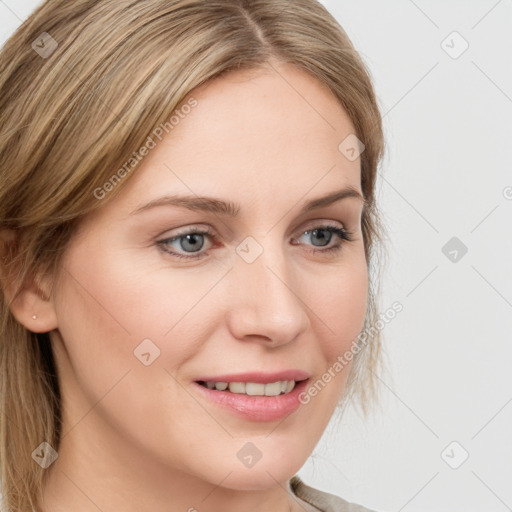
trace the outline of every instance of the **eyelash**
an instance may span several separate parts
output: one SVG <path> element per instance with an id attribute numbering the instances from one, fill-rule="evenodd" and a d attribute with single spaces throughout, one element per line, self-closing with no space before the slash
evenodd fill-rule
<path id="1" fill-rule="evenodd" d="M 210 229 L 193 229 L 179 234 L 175 236 L 158 241 L 157 244 L 163 251 L 177 258 L 187 260 L 196 260 L 205 257 L 208 251 L 204 252 L 199 252 L 194 256 L 192 252 L 188 256 L 167 249 L 167 244 L 174 241 L 191 234 L 194 234 L 210 236 L 215 241 L 216 237 Z M 302 232 L 301 236 L 308 232 L 312 232 L 316 230 L 325 230 L 337 236 L 340 240 L 337 245 L 329 247 L 326 249 L 316 249 L 309 251 L 313 253 L 334 253 L 340 251 L 345 242 L 353 241 L 352 235 L 354 234 L 346 229 L 331 225 L 318 225 L 320 226 L 315 226 Z"/>

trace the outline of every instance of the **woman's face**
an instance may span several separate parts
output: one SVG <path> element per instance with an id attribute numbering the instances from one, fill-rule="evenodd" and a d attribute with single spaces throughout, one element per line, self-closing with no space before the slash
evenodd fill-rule
<path id="1" fill-rule="evenodd" d="M 52 299 L 59 326 L 51 335 L 61 379 L 64 420 L 61 462 L 78 456 L 93 459 L 97 471 L 118 465 L 123 474 L 136 464 L 140 477 L 156 481 L 175 473 L 229 489 L 260 490 L 288 480 L 305 462 L 327 425 L 346 382 L 349 367 L 340 372 L 304 406 L 297 396 L 323 375 L 348 348 L 363 327 L 367 296 L 367 270 L 361 228 L 362 200 L 354 194 L 313 208 L 309 203 L 345 189 L 360 192 L 360 159 L 347 158 L 337 147 L 354 129 L 345 111 L 322 85 L 297 68 L 277 64 L 276 70 L 240 71 L 215 80 L 191 94 L 198 104 L 150 151 L 117 196 L 82 221 L 65 254 Z M 256 397 L 238 392 L 280 394 L 287 384 L 263 384 L 308 379 L 288 394 Z M 224 390 L 209 390 L 198 381 L 253 383 Z M 351 240 L 346 241 L 331 228 L 349 231 Z"/>

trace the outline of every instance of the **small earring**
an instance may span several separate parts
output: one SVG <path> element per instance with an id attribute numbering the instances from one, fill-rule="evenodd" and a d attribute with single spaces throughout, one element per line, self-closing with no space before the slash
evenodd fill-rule
<path id="1" fill-rule="evenodd" d="M 32 317 L 34 320 L 38 318 L 36 317 L 38 316 L 34 315 Z"/>

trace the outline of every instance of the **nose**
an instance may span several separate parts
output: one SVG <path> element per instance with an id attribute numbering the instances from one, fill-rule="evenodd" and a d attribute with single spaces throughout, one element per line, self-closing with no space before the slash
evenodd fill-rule
<path id="1" fill-rule="evenodd" d="M 291 342 L 307 329 L 310 324 L 307 305 L 305 302 L 303 281 L 286 260 L 282 250 L 265 247 L 261 255 L 250 264 L 241 257 L 236 256 L 233 270 L 229 273 L 230 285 L 230 298 L 226 313 L 228 327 L 232 335 L 239 340 L 260 339 L 273 346 L 278 346 Z"/>

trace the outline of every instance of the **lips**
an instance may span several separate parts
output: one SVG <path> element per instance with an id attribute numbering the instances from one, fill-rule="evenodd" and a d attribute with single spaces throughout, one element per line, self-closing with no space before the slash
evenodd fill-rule
<path id="1" fill-rule="evenodd" d="M 274 373 L 258 372 L 252 372 L 240 374 L 209 375 L 201 377 L 193 383 L 203 399 L 250 421 L 274 421 L 284 418 L 300 407 L 299 395 L 306 386 L 309 379 L 309 374 L 301 370 L 288 370 Z"/>
<path id="2" fill-rule="evenodd" d="M 198 382 L 242 382 L 246 383 L 248 382 L 261 383 L 265 384 L 280 381 L 288 381 L 293 380 L 297 382 L 309 378 L 310 374 L 308 372 L 301 370 L 292 369 L 283 371 L 271 373 L 267 372 L 250 372 L 235 374 L 211 375 L 203 376 L 195 380 Z"/>

